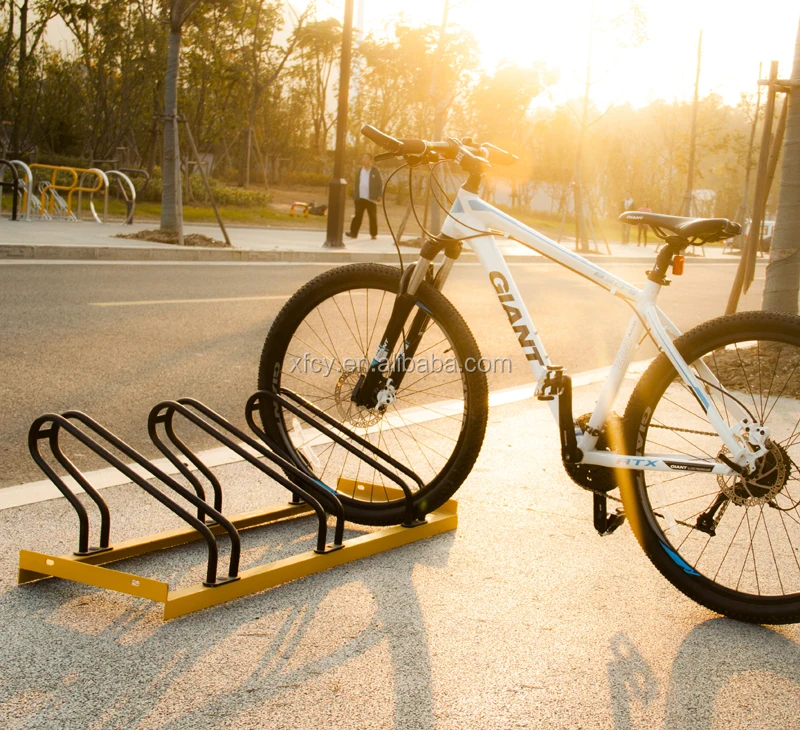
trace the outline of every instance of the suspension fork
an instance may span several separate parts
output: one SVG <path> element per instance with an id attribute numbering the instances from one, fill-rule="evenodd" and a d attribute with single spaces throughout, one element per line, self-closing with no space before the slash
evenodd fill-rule
<path id="1" fill-rule="evenodd" d="M 361 406 L 374 407 L 377 403 L 377 394 L 390 381 L 395 390 L 401 385 L 407 371 L 406 363 L 414 357 L 431 318 L 429 313 L 420 304 L 412 321 L 390 373 L 388 373 L 390 359 L 403 335 L 404 325 L 413 309 L 418 303 L 416 293 L 422 283 L 427 280 L 437 289 L 442 289 L 462 248 L 461 242 L 455 239 L 425 241 L 417 262 L 408 267 L 400 281 L 400 291 L 395 301 L 390 317 L 368 371 L 361 377 L 354 388 L 351 400 Z M 434 278 L 430 274 L 433 261 L 441 249 L 445 249 L 445 258 Z"/>

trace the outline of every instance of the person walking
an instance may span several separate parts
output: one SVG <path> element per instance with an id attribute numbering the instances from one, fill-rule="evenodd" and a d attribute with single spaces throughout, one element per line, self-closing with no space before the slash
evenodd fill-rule
<path id="1" fill-rule="evenodd" d="M 382 180 L 380 172 L 374 165 L 373 156 L 369 153 L 365 153 L 362 158 L 362 165 L 355 177 L 353 196 L 355 205 L 355 212 L 351 221 L 350 230 L 345 234 L 350 238 L 357 239 L 365 210 L 369 218 L 369 229 L 372 240 L 376 240 L 378 231 L 377 218 L 377 203 L 381 202 Z"/>
<path id="2" fill-rule="evenodd" d="M 627 191 L 621 207 L 623 212 L 625 212 L 633 210 L 634 204 L 634 200 L 630 191 Z M 622 243 L 627 245 L 629 242 L 630 226 L 624 223 L 622 225 Z"/>
<path id="3" fill-rule="evenodd" d="M 637 236 L 637 248 L 643 245 L 646 249 L 648 241 L 647 240 L 649 225 L 641 223 L 638 225 Z M 638 211 L 648 213 L 652 212 L 646 199 L 643 206 L 637 209 Z"/>

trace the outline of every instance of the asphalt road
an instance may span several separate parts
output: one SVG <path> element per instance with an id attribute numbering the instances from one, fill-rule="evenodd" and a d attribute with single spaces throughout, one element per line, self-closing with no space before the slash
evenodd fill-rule
<path id="1" fill-rule="evenodd" d="M 149 456 L 156 453 L 146 436 L 146 417 L 151 407 L 160 400 L 192 395 L 240 423 L 243 403 L 256 386 L 257 364 L 266 332 L 282 304 L 300 285 L 330 266 L 326 265 L 114 264 L 4 263 L 0 263 L 0 407 L 0 487 L 43 478 L 27 453 L 26 434 L 31 421 L 41 413 L 78 409 L 88 413 Z M 574 373 L 610 364 L 631 312 L 626 306 L 588 282 L 551 264 L 522 264 L 512 270 L 553 361 Z M 477 264 L 458 265 L 445 290 L 472 328 L 485 357 L 512 357 L 512 372 L 490 374 L 490 387 L 494 389 L 530 382 L 530 374 L 493 291 Z M 732 264 L 695 264 L 688 262 L 685 276 L 662 293 L 661 306 L 684 329 L 722 313 L 734 272 Z M 642 264 L 610 265 L 610 270 L 634 283 L 645 281 Z M 757 281 L 739 308 L 759 308 L 764 274 L 760 266 Z M 75 460 L 82 469 L 101 466 L 92 455 L 78 453 Z M 192 442 L 200 449 L 214 444 L 201 437 Z M 643 347 L 642 358 L 653 354 Z"/>

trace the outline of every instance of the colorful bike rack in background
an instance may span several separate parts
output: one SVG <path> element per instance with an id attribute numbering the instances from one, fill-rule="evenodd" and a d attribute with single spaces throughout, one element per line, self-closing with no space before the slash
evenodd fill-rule
<path id="1" fill-rule="evenodd" d="M 124 224 L 132 224 L 135 212 L 137 190 L 132 178 L 139 177 L 143 179 L 139 192 L 149 183 L 149 174 L 145 171 L 131 168 L 105 171 L 98 168 L 82 168 L 34 163 L 29 165 L 19 160 L 0 160 L 0 192 L 11 192 L 11 220 L 59 220 L 78 221 L 82 218 L 84 195 L 88 198 L 88 208 L 93 220 L 99 223 L 109 223 L 109 195 L 115 189 L 126 205 Z M 95 207 L 95 195 L 102 196 L 102 216 Z M 6 181 L 6 169 L 10 170 L 11 181 Z M 0 197 L 0 216 L 2 213 L 2 197 Z"/>

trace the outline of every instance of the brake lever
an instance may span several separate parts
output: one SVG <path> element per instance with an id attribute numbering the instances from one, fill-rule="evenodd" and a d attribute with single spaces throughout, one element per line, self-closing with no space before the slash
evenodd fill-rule
<path id="1" fill-rule="evenodd" d="M 396 154 L 393 152 L 382 152 L 384 153 L 379 153 L 374 156 L 374 161 L 381 161 L 391 159 L 396 157 Z"/>
<path id="2" fill-rule="evenodd" d="M 517 156 L 502 149 L 490 143 L 482 143 L 481 147 L 486 150 L 490 158 L 495 163 L 499 165 L 508 166 L 514 165 L 519 159 Z"/>

